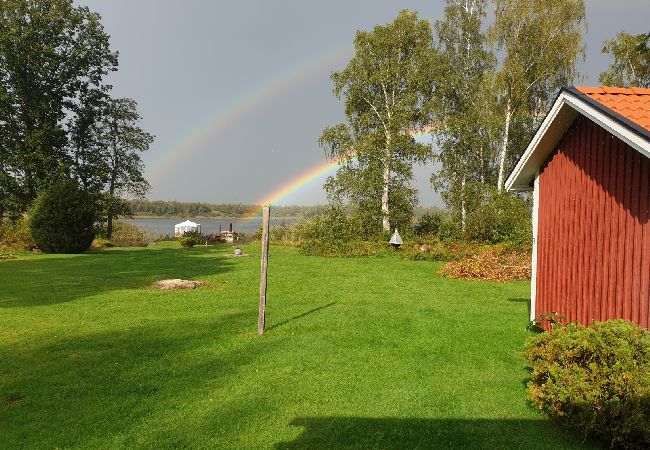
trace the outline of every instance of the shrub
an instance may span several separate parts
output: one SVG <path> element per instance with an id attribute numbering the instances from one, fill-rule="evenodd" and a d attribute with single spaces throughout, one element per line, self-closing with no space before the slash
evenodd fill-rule
<path id="1" fill-rule="evenodd" d="M 50 188 L 41 193 L 35 201 L 29 220 L 29 228 L 35 245 L 44 251 L 50 253 L 78 253 L 88 249 L 95 235 L 94 225 L 96 209 L 92 196 L 80 188 L 76 181 L 68 179 L 51 184 Z"/>
<path id="2" fill-rule="evenodd" d="M 352 258 L 356 257 L 379 256 L 385 255 L 393 251 L 388 243 L 355 240 L 351 241 L 341 241 L 337 242 L 313 240 L 304 241 L 300 246 L 300 250 L 302 254 L 314 256 L 343 257 L 348 257 Z"/>
<path id="3" fill-rule="evenodd" d="M 363 234 L 358 222 L 353 218 L 348 216 L 343 208 L 332 207 L 326 214 L 314 218 L 310 220 L 301 222 L 299 230 L 301 236 L 299 245 L 301 253 L 309 255 L 332 256 L 364 256 L 373 251 L 364 245 L 361 251 L 359 242 L 363 242 L 360 238 Z"/>
<path id="4" fill-rule="evenodd" d="M 32 250 L 35 246 L 31 236 L 31 234 L 27 218 L 22 218 L 14 222 L 0 222 L 0 249 L 21 250 Z"/>
<path id="5" fill-rule="evenodd" d="M 113 242 L 110 240 L 102 238 L 95 238 L 92 242 L 90 248 L 94 250 L 97 250 L 105 248 L 110 248 L 115 246 Z"/>
<path id="6" fill-rule="evenodd" d="M 498 281 L 523 280 L 531 279 L 531 257 L 529 253 L 520 251 L 510 252 L 505 252 L 496 248 L 491 248 L 479 254 L 466 257 L 457 261 L 449 262 L 441 267 L 438 272 L 439 275 L 454 278 L 474 279 Z"/>
<path id="7" fill-rule="evenodd" d="M 428 236 L 437 236 L 442 222 L 442 215 L 439 213 L 425 213 L 418 221 L 418 222 L 414 227 L 414 231 L 415 235 L 419 237 Z"/>
<path id="8" fill-rule="evenodd" d="M 622 319 L 605 322 L 595 322 L 589 327 L 572 324 L 530 338 L 526 343 L 523 354 L 532 367 L 528 393 L 533 403 L 553 419 L 565 427 L 582 432 L 584 436 L 604 439 L 613 447 L 635 449 L 650 448 L 650 364 L 650 333 Z"/>
<path id="9" fill-rule="evenodd" d="M 116 246 L 121 247 L 143 247 L 148 245 L 152 240 L 152 236 L 140 227 L 133 223 L 126 221 L 118 221 L 113 224 L 113 229 L 111 242 Z"/>
<path id="10" fill-rule="evenodd" d="M 191 248 L 201 243 L 201 235 L 197 232 L 186 232 L 181 236 L 177 238 L 177 240 L 181 246 L 187 248 Z"/>
<path id="11" fill-rule="evenodd" d="M 451 215 L 441 221 L 438 231 L 438 236 L 441 241 L 455 241 L 461 239 L 461 231 L 458 223 L 454 221 Z"/>
<path id="12" fill-rule="evenodd" d="M 477 254 L 481 252 L 484 247 L 478 244 L 460 241 L 439 241 L 435 240 L 425 240 L 405 243 L 402 247 L 400 254 L 403 258 L 414 260 L 443 261 L 453 261 Z"/>
<path id="13" fill-rule="evenodd" d="M 530 242 L 532 238 L 532 230 L 531 211 L 529 205 L 524 201 L 508 193 L 493 191 L 488 197 L 486 201 L 468 216 L 464 235 L 466 239 L 477 242 L 492 243 L 510 242 L 517 244 L 525 244 Z"/>
<path id="14" fill-rule="evenodd" d="M 310 221 L 301 218 L 299 221 L 293 224 L 286 224 L 284 223 L 270 227 L 269 238 L 271 242 L 289 246 L 299 246 L 307 234 L 310 225 Z M 260 226 L 257 239 L 261 239 L 262 230 Z"/>

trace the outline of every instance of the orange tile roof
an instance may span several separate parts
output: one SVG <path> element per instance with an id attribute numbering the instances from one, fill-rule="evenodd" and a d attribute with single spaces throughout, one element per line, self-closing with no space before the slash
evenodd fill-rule
<path id="1" fill-rule="evenodd" d="M 606 106 L 613 111 L 621 115 L 644 128 L 650 131 L 650 89 L 642 88 L 623 88 L 602 86 L 600 87 L 576 87 L 577 90 Z"/>

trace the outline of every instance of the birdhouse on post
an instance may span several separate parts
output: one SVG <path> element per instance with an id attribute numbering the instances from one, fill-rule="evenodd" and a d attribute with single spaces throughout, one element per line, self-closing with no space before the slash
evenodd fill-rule
<path id="1" fill-rule="evenodd" d="M 401 238 L 397 229 L 396 228 L 389 242 L 396 249 L 400 248 L 400 247 L 403 243 L 402 239 Z"/>

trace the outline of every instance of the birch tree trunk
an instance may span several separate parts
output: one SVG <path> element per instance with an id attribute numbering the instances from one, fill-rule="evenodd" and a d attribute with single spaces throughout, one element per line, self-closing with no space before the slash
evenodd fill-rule
<path id="1" fill-rule="evenodd" d="M 381 205 L 382 217 L 382 225 L 384 231 L 390 231 L 389 210 L 389 195 L 390 173 L 390 166 L 391 152 L 390 147 L 391 139 L 389 133 L 386 136 L 386 147 L 385 160 L 383 172 L 383 185 Z"/>
<path id="2" fill-rule="evenodd" d="M 509 129 L 512 116 L 511 101 L 512 100 L 508 99 L 506 107 L 505 127 L 504 132 L 500 155 L 498 181 L 497 188 L 500 193 L 503 189 L 504 181 L 505 164 L 507 152 L 509 137 Z"/>
<path id="3" fill-rule="evenodd" d="M 466 179 L 466 175 L 464 174 L 461 181 L 461 229 L 464 233 L 465 232 L 466 226 L 466 212 L 465 191 Z"/>

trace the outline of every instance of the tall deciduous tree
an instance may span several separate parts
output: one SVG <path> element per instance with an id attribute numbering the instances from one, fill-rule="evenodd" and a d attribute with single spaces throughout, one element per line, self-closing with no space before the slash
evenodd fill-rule
<path id="1" fill-rule="evenodd" d="M 20 212 L 25 210 L 41 188 L 48 184 L 53 174 L 67 174 L 71 162 L 67 150 L 67 133 L 65 119 L 74 113 L 81 92 L 91 89 L 108 89 L 102 86 L 102 78 L 117 66 L 117 54 L 110 50 L 107 35 L 102 28 L 99 16 L 85 7 L 75 7 L 71 0 L 3 0 L 0 4 L 0 89 L 2 145 L 0 174 L 1 191 L 9 190 Z"/>
<path id="2" fill-rule="evenodd" d="M 143 197 L 149 188 L 149 184 L 143 176 L 144 164 L 139 153 L 147 151 L 154 138 L 152 134 L 145 132 L 139 125 L 140 117 L 137 111 L 137 103 L 133 100 L 125 97 L 117 99 L 108 99 L 99 121 L 92 127 L 94 144 L 97 148 L 97 154 L 101 155 L 100 162 L 102 169 L 93 172 L 104 174 L 105 189 L 103 198 L 104 212 L 107 223 L 107 237 L 111 238 L 114 218 L 125 211 L 125 204 L 120 196 L 127 194 L 137 197 Z"/>
<path id="3" fill-rule="evenodd" d="M 604 41 L 602 49 L 602 53 L 609 54 L 613 57 L 613 61 L 606 72 L 601 73 L 598 80 L 605 85 L 624 87 L 641 87 L 650 88 L 650 32 L 645 34 L 634 35 L 624 32 L 619 32 L 615 39 Z"/>
<path id="4" fill-rule="evenodd" d="M 432 183 L 451 210 L 459 216 L 462 230 L 464 231 L 468 209 L 479 202 L 486 183 L 492 181 L 494 153 L 493 100 L 493 71 L 494 58 L 487 48 L 486 38 L 481 28 L 486 8 L 486 0 L 447 0 L 443 19 L 435 24 L 436 47 L 439 53 L 439 66 L 436 96 L 434 102 L 438 125 L 435 136 L 438 149 L 437 158 L 441 167 L 432 177 Z"/>
<path id="5" fill-rule="evenodd" d="M 576 75 L 576 63 L 579 57 L 584 57 L 584 48 L 582 37 L 586 25 L 584 0 L 494 0 L 495 12 L 495 21 L 490 30 L 490 35 L 498 53 L 502 55 L 497 77 L 502 118 L 502 133 L 497 184 L 498 191 L 502 190 L 506 172 L 523 151 L 521 144 L 527 142 L 544 114 L 558 89 L 572 82 Z M 511 150 L 516 140 L 520 142 L 516 151 Z"/>
<path id="6" fill-rule="evenodd" d="M 345 198 L 359 211 L 364 211 L 369 220 L 380 219 L 383 231 L 389 231 L 392 225 L 404 225 L 405 217 L 411 214 L 416 200 L 411 186 L 413 162 L 426 160 L 431 154 L 430 146 L 418 143 L 410 136 L 409 130 L 429 124 L 430 119 L 427 107 L 432 91 L 431 74 L 432 70 L 431 29 L 428 21 L 418 19 L 417 13 L 402 11 L 391 24 L 376 27 L 371 31 L 358 31 L 355 38 L 355 55 L 344 70 L 333 74 L 334 92 L 339 99 L 344 98 L 347 123 L 325 129 L 319 141 L 329 157 L 342 160 L 342 167 L 327 184 L 330 197 Z"/>

